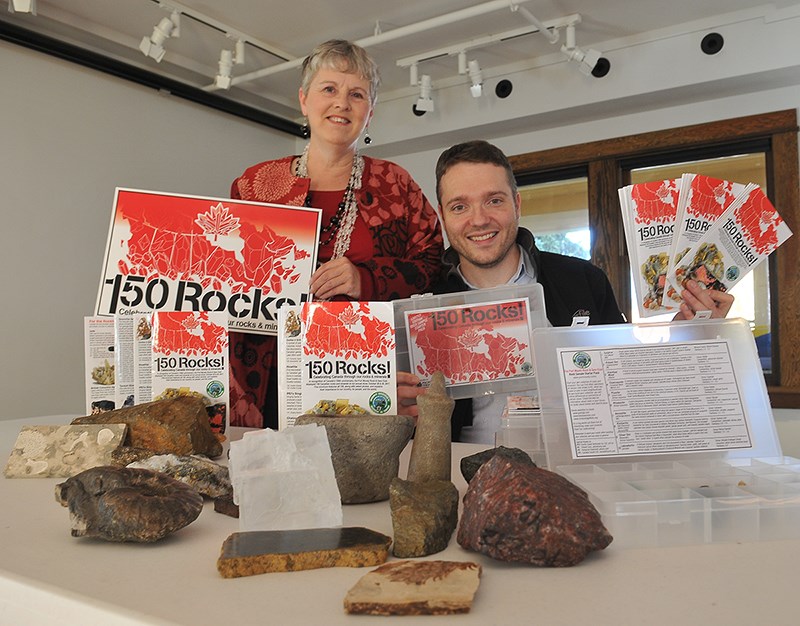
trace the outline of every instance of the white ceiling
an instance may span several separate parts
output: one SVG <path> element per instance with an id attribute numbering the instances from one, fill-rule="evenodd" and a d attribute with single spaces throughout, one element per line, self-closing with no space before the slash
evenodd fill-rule
<path id="1" fill-rule="evenodd" d="M 233 79 L 286 62 L 259 47 L 280 51 L 288 59 L 301 58 L 318 43 L 334 37 L 362 41 L 379 64 L 383 81 L 379 99 L 415 98 L 417 90 L 410 86 L 409 70 L 397 66 L 397 60 L 452 46 L 461 47 L 478 38 L 532 26 L 519 11 L 511 11 L 511 3 L 503 0 L 332 0 L 324 1 L 247 0 L 37 0 L 37 15 L 0 11 L 0 20 L 62 40 L 199 88 L 209 89 L 214 80 L 221 48 L 233 49 L 234 41 L 216 27 L 222 26 L 246 37 L 246 63 L 233 66 Z M 613 50 L 638 39 L 660 37 L 714 25 L 718 15 L 761 10 L 750 0 L 520 0 L 516 2 L 544 23 L 574 14 L 581 15 L 576 30 L 578 46 L 597 48 L 612 61 L 612 72 L 623 70 L 614 65 Z M 236 84 L 231 90 L 214 92 L 286 119 L 298 120 L 297 94 L 299 70 L 295 67 Z M 534 33 L 471 50 L 467 55 L 495 77 L 502 76 L 503 69 L 561 53 L 542 36 Z M 165 6 L 187 11 L 181 19 L 181 37 L 166 41 L 167 54 L 160 64 L 146 57 L 137 49 L 143 36 L 151 33 L 156 22 L 169 14 Z M 468 79 L 458 75 L 457 56 L 444 56 L 419 63 L 419 73 L 432 75 L 434 87 Z M 481 15 L 431 28 L 422 27 L 474 6 L 493 9 Z M 407 32 L 412 25 L 420 25 L 419 32 L 393 39 L 392 31 Z M 798 4 L 796 0 L 776 0 L 769 5 L 779 8 Z M 379 32 L 385 41 L 374 44 L 370 42 Z M 205 17 L 211 25 L 196 20 Z"/>

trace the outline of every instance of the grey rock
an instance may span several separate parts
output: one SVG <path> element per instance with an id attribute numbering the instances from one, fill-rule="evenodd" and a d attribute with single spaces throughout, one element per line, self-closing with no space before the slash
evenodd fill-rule
<path id="1" fill-rule="evenodd" d="M 417 398 L 419 414 L 409 463 L 408 480 L 422 482 L 434 480 L 451 480 L 451 419 L 455 401 L 447 395 L 443 372 L 437 371 L 433 375 L 429 388 Z"/>
<path id="2" fill-rule="evenodd" d="M 169 454 L 165 455 L 154 455 L 147 458 L 129 463 L 126 467 L 149 469 L 163 473 L 192 487 L 205 497 L 214 498 L 232 494 L 232 488 L 228 468 L 206 458 L 194 455 L 181 455 Z"/>
<path id="3" fill-rule="evenodd" d="M 412 482 L 397 478 L 392 481 L 390 488 L 390 504 L 394 534 L 393 555 L 403 558 L 426 556 L 446 549 L 458 520 L 458 491 L 451 481 L 442 480 L 423 482 Z"/>
<path id="4" fill-rule="evenodd" d="M 295 425 L 314 424 L 325 426 L 335 475 L 342 503 L 349 504 L 381 501 L 389 499 L 389 484 L 399 473 L 399 456 L 409 441 L 414 429 L 413 419 L 407 416 L 384 415 L 337 416 L 302 415 L 296 419 Z"/>

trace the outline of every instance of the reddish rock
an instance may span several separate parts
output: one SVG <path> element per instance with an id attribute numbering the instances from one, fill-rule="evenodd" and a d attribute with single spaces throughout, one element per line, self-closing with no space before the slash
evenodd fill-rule
<path id="1" fill-rule="evenodd" d="M 519 562 L 542 566 L 571 566 L 580 563 L 590 552 L 603 549 L 611 543 L 612 537 L 602 523 L 600 515 L 583 490 L 559 475 L 527 463 L 498 455 L 483 464 L 470 481 L 463 503 L 463 509 L 456 540 L 463 547 L 502 561 Z"/>
<path id="2" fill-rule="evenodd" d="M 151 450 L 159 454 L 174 454 L 181 455 L 202 454 L 213 458 L 222 455 L 222 445 L 211 429 L 203 399 L 191 396 L 182 396 L 171 399 L 162 400 L 119 409 L 75 419 L 72 424 L 126 423 L 129 427 L 129 434 L 125 445 Z"/>

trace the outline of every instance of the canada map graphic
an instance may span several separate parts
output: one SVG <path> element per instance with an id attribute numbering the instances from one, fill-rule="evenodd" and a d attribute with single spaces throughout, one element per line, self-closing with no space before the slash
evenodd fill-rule
<path id="1" fill-rule="evenodd" d="M 268 288 L 273 294 L 280 294 L 286 285 L 295 283 L 301 275 L 296 266 L 296 262 L 309 257 L 308 251 L 299 248 L 291 237 L 279 235 L 269 226 L 239 219 L 220 201 L 216 205 L 195 201 L 194 208 L 176 207 L 165 210 L 163 206 L 144 202 L 127 202 L 120 206 L 117 217 L 127 222 L 131 235 L 121 243 L 127 250 L 118 263 L 118 270 L 122 275 L 159 276 L 175 280 L 195 280 L 206 288 L 221 289 L 224 284 L 233 293 L 243 292 L 258 288 Z"/>
<path id="2" fill-rule="evenodd" d="M 169 355 L 174 352 L 181 353 L 191 356 L 213 354 L 222 352 L 228 345 L 227 327 L 211 322 L 207 312 L 158 312 L 156 316 L 157 321 L 155 343 L 159 352 Z"/>
<path id="3" fill-rule="evenodd" d="M 635 222 L 649 224 L 653 222 L 671 221 L 675 218 L 679 193 L 679 185 L 673 180 L 660 181 L 636 184 L 631 191 L 632 199 L 635 209 Z"/>
<path id="4" fill-rule="evenodd" d="M 754 189 L 743 204 L 735 209 L 736 217 L 755 250 L 760 254 L 767 254 L 779 245 L 779 236 L 778 231 L 783 221 L 761 189 Z"/>
<path id="5" fill-rule="evenodd" d="M 693 178 L 689 189 L 686 210 L 692 216 L 703 218 L 708 221 L 712 221 L 719 217 L 725 209 L 735 199 L 734 183 L 705 176 L 697 176 Z"/>
<path id="6" fill-rule="evenodd" d="M 395 338 L 393 324 L 374 315 L 369 302 L 326 302 L 308 304 L 306 310 L 307 320 L 305 320 L 306 330 L 303 348 L 305 354 L 319 357 L 354 358 L 364 359 L 386 357 L 395 347 Z"/>
<path id="7" fill-rule="evenodd" d="M 434 328 L 434 316 L 418 315 L 409 315 L 409 326 L 416 348 L 423 358 L 417 360 L 416 372 L 422 379 L 428 379 L 437 371 L 441 371 L 450 384 L 464 384 L 527 374 L 523 366 L 531 357 L 525 352 L 529 345 L 513 336 L 503 334 L 496 325 L 476 325 L 469 327 Z"/>

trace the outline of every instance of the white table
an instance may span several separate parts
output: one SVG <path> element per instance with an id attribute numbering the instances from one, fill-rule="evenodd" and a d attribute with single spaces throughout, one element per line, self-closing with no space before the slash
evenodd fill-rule
<path id="1" fill-rule="evenodd" d="M 452 537 L 448 550 L 426 558 L 479 562 L 483 568 L 483 577 L 470 614 L 427 618 L 384 618 L 344 614 L 343 596 L 368 569 L 337 568 L 222 579 L 216 569 L 216 560 L 225 537 L 238 530 L 238 520 L 214 512 L 209 502 L 196 522 L 157 544 L 117 544 L 71 537 L 67 510 L 55 502 L 54 487 L 58 479 L 0 479 L 0 625 L 73 624 L 106 626 L 144 624 L 228 625 L 271 624 L 344 624 L 359 625 L 397 623 L 420 624 L 771 624 L 800 624 L 799 586 L 800 540 L 643 549 L 608 549 L 571 568 L 555 569 L 506 564 L 463 550 Z M 362 525 L 392 536 L 388 502 L 344 507 L 345 526 Z M 0 462 L 4 463 L 22 424 L 67 423 L 62 419 L 0 421 Z M 455 444 L 453 464 L 481 447 Z M 466 487 L 459 472 L 452 476 L 462 495 Z"/>

